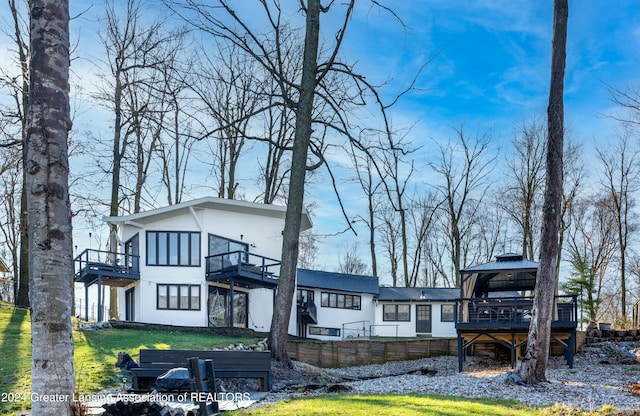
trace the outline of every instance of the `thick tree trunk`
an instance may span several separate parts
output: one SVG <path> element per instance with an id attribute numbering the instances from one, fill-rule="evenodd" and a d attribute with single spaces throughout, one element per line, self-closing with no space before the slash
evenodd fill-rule
<path id="1" fill-rule="evenodd" d="M 30 293 L 32 336 L 32 393 L 39 400 L 32 400 L 32 412 L 33 416 L 48 415 L 71 415 L 74 387 L 73 346 L 71 318 L 72 302 L 72 244 L 71 215 L 68 191 L 68 175 L 69 171 L 67 142 L 68 132 L 71 127 L 69 100 L 69 16 L 68 1 L 62 0 L 30 0 L 31 56 L 30 96 L 28 109 L 27 193 L 29 232 Z"/>
<path id="2" fill-rule="evenodd" d="M 548 111 L 547 173 L 542 225 L 540 261 L 535 290 L 535 295 L 526 353 L 525 357 L 519 361 L 516 372 L 526 383 L 533 384 L 546 380 L 546 369 L 548 361 L 551 335 L 551 324 L 554 314 L 554 299 L 557 283 L 557 267 L 558 239 L 563 191 L 563 126 L 564 116 L 563 99 L 568 11 L 568 0 L 554 0 L 554 11 L 551 76 Z"/>
<path id="3" fill-rule="evenodd" d="M 270 344 L 273 358 L 279 361 L 289 363 L 287 345 L 288 329 L 295 287 L 296 271 L 299 247 L 299 236 L 301 225 L 301 217 L 303 206 L 307 157 L 311 134 L 313 104 L 317 79 L 316 78 L 319 30 L 320 22 L 320 0 L 309 0 L 307 6 L 305 45 L 303 60 L 303 68 L 300 89 L 300 95 L 296 112 L 296 125 L 291 164 L 288 200 L 283 236 L 282 257 L 282 262 L 276 298 L 276 305 L 271 323 Z"/>

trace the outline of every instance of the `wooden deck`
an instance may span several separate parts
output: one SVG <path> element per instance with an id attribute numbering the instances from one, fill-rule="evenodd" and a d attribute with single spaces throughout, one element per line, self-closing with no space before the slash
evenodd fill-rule
<path id="1" fill-rule="evenodd" d="M 464 359 L 469 347 L 477 343 L 496 343 L 505 347 L 510 351 L 512 368 L 515 364 L 527 342 L 533 299 L 528 297 L 506 297 L 504 298 L 470 298 L 457 300 L 456 309 L 456 328 L 458 336 L 459 371 L 463 371 Z M 552 323 L 552 343 L 558 343 L 564 350 L 568 365 L 572 368 L 575 349 L 577 321 L 577 304 L 575 296 L 558 296 L 557 307 L 557 318 Z"/>

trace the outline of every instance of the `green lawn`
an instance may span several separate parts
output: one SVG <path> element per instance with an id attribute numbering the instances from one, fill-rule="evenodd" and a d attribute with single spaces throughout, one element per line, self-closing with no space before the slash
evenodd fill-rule
<path id="1" fill-rule="evenodd" d="M 356 416 L 390 415 L 397 416 L 425 415 L 436 416 L 539 416 L 634 415 L 636 413 L 618 413 L 613 407 L 590 413 L 575 409 L 555 407 L 539 408 L 522 404 L 511 400 L 491 399 L 469 399 L 458 397 L 431 395 L 347 395 L 326 395 L 307 398 L 280 401 L 273 405 L 260 407 L 256 409 L 244 410 L 229 412 L 229 416 L 274 416 L 278 415 L 301 416 L 341 415 Z"/>
<path id="2" fill-rule="evenodd" d="M 97 392 L 105 388 L 116 386 L 122 383 L 122 372 L 114 366 L 119 351 L 125 351 L 137 360 L 139 348 L 203 349 L 226 346 L 231 343 L 253 343 L 259 339 L 221 337 L 215 335 L 173 331 L 134 330 L 118 329 L 105 329 L 96 331 L 74 331 L 74 341 L 75 347 L 74 360 L 76 376 L 76 391 L 80 394 L 88 394 Z M 31 339 L 31 331 L 28 313 L 23 310 L 17 310 L 7 307 L 0 307 L 0 393 L 30 393 Z M 28 410 L 31 404 L 21 400 L 12 402 L 3 401 L 0 396 L 0 415 L 13 414 L 22 410 Z"/>
<path id="3" fill-rule="evenodd" d="M 439 416 L 450 415 L 525 415 L 538 416 L 551 415 L 574 416 L 586 414 L 572 409 L 536 408 L 512 401 L 470 399 L 429 395 L 370 395 L 366 396 L 329 394 L 310 398 L 285 400 L 274 405 L 246 411 L 231 412 L 235 415 L 389 415 L 412 415 L 419 414 Z M 136 359 L 140 348 L 202 349 L 223 346 L 236 342 L 251 343 L 257 339 L 243 339 L 176 331 L 105 329 L 97 331 L 74 331 L 76 384 L 77 393 L 82 394 L 94 393 L 106 388 L 119 385 L 122 381 L 122 372 L 114 366 L 118 352 L 125 351 Z M 0 306 L 0 394 L 4 394 L 5 401 L 0 399 L 0 415 L 14 415 L 21 411 L 29 410 L 29 401 L 6 401 L 6 394 L 13 393 L 30 395 L 30 376 L 31 342 L 29 317 L 28 312 Z M 596 415 L 616 415 L 615 409 L 603 409 Z"/>

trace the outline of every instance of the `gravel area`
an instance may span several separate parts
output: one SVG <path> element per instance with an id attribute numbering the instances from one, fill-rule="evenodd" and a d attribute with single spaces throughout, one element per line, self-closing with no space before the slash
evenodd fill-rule
<path id="1" fill-rule="evenodd" d="M 575 355 L 574 369 L 569 369 L 562 357 L 551 357 L 547 371 L 548 383 L 542 383 L 534 387 L 524 386 L 506 382 L 511 369 L 508 363 L 502 363 L 476 357 L 469 357 L 465 364 L 465 372 L 457 373 L 457 357 L 439 357 L 416 360 L 337 369 L 319 369 L 303 363 L 295 363 L 295 373 L 307 375 L 306 384 L 310 384 L 306 390 L 296 383 L 301 377 L 291 377 L 288 383 L 281 384 L 279 392 L 269 394 L 261 403 L 263 404 L 287 398 L 326 392 L 326 385 L 339 384 L 340 388 L 335 391 L 346 391 L 351 394 L 373 394 L 390 393 L 397 394 L 418 393 L 452 395 L 473 398 L 507 398 L 534 405 L 551 405 L 556 404 L 591 410 L 599 409 L 606 405 L 612 405 L 621 410 L 640 410 L 640 396 L 631 392 L 632 387 L 640 388 L 640 362 L 633 364 L 619 364 L 607 358 L 597 350 Z M 421 369 L 437 370 L 435 375 L 421 375 Z M 280 381 L 286 378 L 281 374 Z M 318 387 L 318 381 L 323 387 Z"/>

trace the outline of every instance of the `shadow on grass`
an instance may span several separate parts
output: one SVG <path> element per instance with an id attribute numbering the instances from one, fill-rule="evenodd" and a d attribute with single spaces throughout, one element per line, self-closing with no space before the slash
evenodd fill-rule
<path id="1" fill-rule="evenodd" d="M 4 326 L 1 333 L 0 352 L 0 392 L 11 393 L 23 393 L 29 395 L 31 367 L 31 351 L 30 332 L 23 327 L 28 321 L 28 314 L 26 310 L 2 308 L 0 314 L 4 315 L 0 321 L 0 325 Z M 21 400 L 17 400 L 13 402 L 5 401 L 0 402 L 0 414 L 8 414 L 7 412 L 22 408 L 28 404 Z M 4 318 L 10 314 L 9 319 Z"/>

